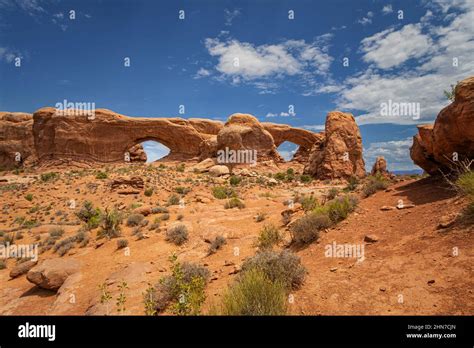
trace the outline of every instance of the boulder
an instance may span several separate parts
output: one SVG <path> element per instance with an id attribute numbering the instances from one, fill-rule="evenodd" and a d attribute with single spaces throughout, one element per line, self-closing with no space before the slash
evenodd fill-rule
<path id="1" fill-rule="evenodd" d="M 229 168 L 227 166 L 223 165 L 216 165 L 210 168 L 209 169 L 209 174 L 213 176 L 221 176 L 230 174 Z"/>
<path id="2" fill-rule="evenodd" d="M 216 165 L 215 161 L 211 158 L 206 158 L 206 159 L 198 163 L 192 167 L 193 169 L 201 173 L 209 171 L 210 168 Z"/>
<path id="3" fill-rule="evenodd" d="M 55 258 L 43 261 L 41 264 L 34 267 L 27 272 L 27 280 L 41 288 L 49 290 L 58 290 L 63 284 L 69 276 L 79 271 L 80 269 L 80 265 L 79 261 L 72 259 Z"/>
<path id="4" fill-rule="evenodd" d="M 147 161 L 147 157 L 145 152 L 141 144 L 136 144 L 129 149 L 130 159 L 131 162 L 145 162 Z"/>
<path id="5" fill-rule="evenodd" d="M 352 114 L 333 111 L 327 115 L 325 126 L 325 137 L 323 141 L 316 142 L 311 151 L 308 164 L 305 167 L 305 173 L 313 176 L 318 179 L 347 179 L 353 176 L 360 178 L 365 177 L 365 166 L 362 154 L 362 141 L 359 129 Z"/>
<path id="6" fill-rule="evenodd" d="M 224 126 L 217 135 L 218 163 L 225 164 L 229 163 L 233 164 L 246 163 L 242 160 L 236 161 L 229 161 L 219 162 L 219 151 L 234 150 L 241 150 L 256 151 L 256 160 L 258 161 L 271 159 L 279 161 L 283 160 L 278 153 L 272 136 L 253 115 L 245 114 L 241 114 L 237 113 L 230 116 Z"/>
<path id="7" fill-rule="evenodd" d="M 431 175 L 440 174 L 440 172 L 450 172 L 453 162 L 474 158 L 474 76 L 465 79 L 458 83 L 455 90 L 455 101 L 440 111 L 433 125 L 422 125 L 418 126 L 418 134 L 413 137 L 413 144 L 410 150 L 410 155 L 413 161 Z"/>
<path id="8" fill-rule="evenodd" d="M 37 264 L 37 261 L 29 260 L 16 265 L 13 267 L 10 273 L 10 278 L 16 278 L 26 273 Z"/>

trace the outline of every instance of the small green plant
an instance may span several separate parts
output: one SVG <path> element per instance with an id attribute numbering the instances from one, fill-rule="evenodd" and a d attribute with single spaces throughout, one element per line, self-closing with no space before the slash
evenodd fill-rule
<path id="1" fill-rule="evenodd" d="M 84 222 L 89 230 L 98 227 L 101 221 L 101 212 L 99 208 L 94 208 L 92 202 L 88 201 L 85 201 L 82 206 L 80 210 L 76 213 L 76 215 L 80 220 Z"/>
<path id="2" fill-rule="evenodd" d="M 188 239 L 188 231 L 186 225 L 182 224 L 178 224 L 173 226 L 172 226 L 167 230 L 165 240 L 173 243 L 178 246 L 184 244 Z"/>
<path id="3" fill-rule="evenodd" d="M 288 168 L 286 172 L 287 175 L 294 175 L 295 173 L 294 174 L 294 169 L 292 168 Z"/>
<path id="4" fill-rule="evenodd" d="M 100 171 L 98 173 L 97 171 L 96 178 L 96 179 L 100 179 L 101 180 L 106 179 L 108 178 L 108 174 L 106 172 Z"/>
<path id="5" fill-rule="evenodd" d="M 155 288 L 150 284 L 149 283 L 147 288 L 143 294 L 143 298 L 145 309 L 145 315 L 150 316 L 154 316 L 157 314 L 155 296 Z"/>
<path id="6" fill-rule="evenodd" d="M 120 236 L 121 232 L 122 216 L 118 211 L 114 209 L 110 211 L 106 209 L 102 217 L 101 225 L 101 229 L 100 229 L 98 234 L 98 238 L 106 237 L 110 239 L 111 238 L 115 238 Z"/>
<path id="7" fill-rule="evenodd" d="M 176 171 L 179 172 L 184 172 L 185 170 L 185 164 L 183 163 L 180 164 L 176 166 Z"/>
<path id="8" fill-rule="evenodd" d="M 30 194 L 25 195 L 25 199 L 31 202 L 33 199 L 33 194 L 29 193 Z"/>
<path id="9" fill-rule="evenodd" d="M 305 183 L 310 183 L 312 181 L 312 177 L 308 175 L 304 174 L 300 176 L 300 182 Z"/>
<path id="10" fill-rule="evenodd" d="M 63 228 L 59 227 L 51 227 L 49 231 L 49 236 L 53 237 L 54 238 L 60 238 L 65 232 Z"/>
<path id="11" fill-rule="evenodd" d="M 153 188 L 147 188 L 146 190 L 145 188 L 144 194 L 145 196 L 150 197 L 152 196 L 154 191 Z"/>
<path id="12" fill-rule="evenodd" d="M 298 198 L 297 201 L 300 202 L 301 205 L 304 211 L 309 211 L 315 208 L 318 204 L 317 198 L 312 195 L 308 195 L 310 196 L 303 196 Z"/>
<path id="13" fill-rule="evenodd" d="M 450 87 L 451 88 L 448 92 L 448 90 L 444 90 L 443 93 L 445 97 L 449 100 L 453 102 L 455 99 L 455 91 L 456 87 L 459 82 L 459 80 L 456 84 L 456 85 L 451 84 Z"/>
<path id="14" fill-rule="evenodd" d="M 158 293 L 153 298 L 155 310 L 158 312 L 164 309 L 171 303 L 171 309 L 174 314 L 179 315 L 198 315 L 205 300 L 205 289 L 209 276 L 209 272 L 206 267 L 190 263 L 178 263 L 176 255 L 172 255 L 169 260 L 172 264 L 171 271 L 171 275 L 163 277 L 158 284 Z"/>
<path id="15" fill-rule="evenodd" d="M 101 304 L 106 306 L 106 315 L 109 315 L 109 303 L 112 298 L 111 294 L 108 288 L 108 286 L 106 282 L 105 282 L 99 285 L 99 287 L 100 293 L 101 291 L 100 302 Z"/>
<path id="16" fill-rule="evenodd" d="M 258 239 L 257 245 L 259 249 L 266 249 L 271 248 L 281 242 L 283 238 L 282 238 L 281 234 L 276 226 L 272 225 L 265 225 L 259 234 Z"/>
<path id="17" fill-rule="evenodd" d="M 216 186 L 212 188 L 212 193 L 215 198 L 220 199 L 225 199 L 227 198 L 236 196 L 236 194 L 234 190 L 232 188 L 223 186 Z"/>
<path id="18" fill-rule="evenodd" d="M 280 282 L 274 282 L 262 271 L 258 269 L 253 269 L 244 273 L 227 291 L 223 296 L 220 310 L 222 315 L 256 316 L 269 315 L 285 315 L 287 312 L 286 294 L 284 285 Z"/>
<path id="19" fill-rule="evenodd" d="M 125 306 L 126 300 L 125 290 L 129 288 L 128 287 L 127 282 L 123 281 L 118 285 L 119 293 L 119 294 L 116 300 L 116 305 L 117 311 L 119 314 L 123 314 L 125 312 L 126 308 Z"/>
<path id="20" fill-rule="evenodd" d="M 286 179 L 286 174 L 283 172 L 279 172 L 275 174 L 274 177 L 276 179 L 282 181 Z"/>
<path id="21" fill-rule="evenodd" d="M 347 186 L 342 190 L 345 192 L 350 192 L 354 191 L 357 187 L 359 183 L 359 181 L 357 177 L 355 176 L 351 176 L 348 180 Z"/>
<path id="22" fill-rule="evenodd" d="M 47 172 L 49 173 L 44 173 L 40 175 L 40 177 L 41 181 L 45 182 L 54 181 L 58 179 L 59 178 L 59 174 L 55 172 Z"/>
<path id="23" fill-rule="evenodd" d="M 242 179 L 240 177 L 233 175 L 232 175 L 229 180 L 230 185 L 234 186 L 238 186 L 241 182 Z"/>
<path id="24" fill-rule="evenodd" d="M 327 193 L 326 196 L 327 200 L 331 200 L 335 198 L 339 192 L 340 191 L 336 188 L 330 188 Z"/>
<path id="25" fill-rule="evenodd" d="M 225 203 L 224 208 L 227 209 L 237 208 L 241 209 L 245 208 L 245 204 L 238 198 L 236 197 L 232 197 Z"/>
<path id="26" fill-rule="evenodd" d="M 320 230 L 329 227 L 332 223 L 327 214 L 310 213 L 297 220 L 292 225 L 290 229 L 290 233 L 292 238 L 292 243 L 295 243 L 297 245 L 303 245 L 308 244 L 318 239 Z"/>

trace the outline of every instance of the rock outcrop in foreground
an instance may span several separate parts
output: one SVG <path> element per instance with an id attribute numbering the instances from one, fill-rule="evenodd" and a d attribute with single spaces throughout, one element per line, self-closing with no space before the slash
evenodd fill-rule
<path id="1" fill-rule="evenodd" d="M 366 176 L 365 165 L 362 154 L 362 141 L 359 129 L 352 114 L 333 111 L 327 115 L 325 126 L 325 137 L 324 141 L 317 142 L 311 151 L 308 164 L 305 168 L 305 172 L 319 179 L 334 179 L 338 178 L 347 179 L 353 176 L 360 178 Z"/>
<path id="2" fill-rule="evenodd" d="M 410 154 L 413 161 L 431 175 L 438 174 L 442 171 L 448 171 L 455 160 L 474 159 L 474 76 L 461 81 L 457 86 L 455 92 L 455 98 L 454 102 L 443 109 L 438 115 L 435 121 L 434 125 L 422 125 L 418 126 L 419 133 L 413 137 L 413 144 L 410 150 Z"/>

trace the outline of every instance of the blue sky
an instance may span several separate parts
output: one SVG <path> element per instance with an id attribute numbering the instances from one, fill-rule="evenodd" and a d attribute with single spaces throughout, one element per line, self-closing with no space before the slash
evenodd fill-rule
<path id="1" fill-rule="evenodd" d="M 203 117 L 221 120 L 236 112 L 251 113 L 263 121 L 289 124 L 317 131 L 322 129 L 327 112 L 336 109 L 354 114 L 362 132 L 366 162 L 369 169 L 377 155 L 385 155 L 391 170 L 408 170 L 416 168 L 410 160 L 408 150 L 417 124 L 432 122 L 441 108 L 449 104 L 442 92 L 454 83 L 474 73 L 474 4 L 473 0 L 395 1 L 358 0 L 306 1 L 255 0 L 251 1 L 201 0 L 184 1 L 118 0 L 59 1 L 55 0 L 0 0 L 0 110 L 32 112 L 40 107 L 53 106 L 64 99 L 75 102 L 94 102 L 96 106 L 132 116 L 165 117 Z M 381 104 L 390 100 L 397 103 L 418 103 L 421 111 L 417 120 L 412 115 L 381 115 Z M 159 155 L 163 148 L 147 144 L 146 149 Z M 282 151 L 287 155 L 295 148 L 284 144 Z M 130 58 L 130 66 L 123 66 L 126 58 Z M 184 114 L 179 113 L 180 105 L 184 105 Z M 178 18 L 182 9 L 185 19 Z M 348 66 L 344 66 L 344 58 L 348 58 Z"/>

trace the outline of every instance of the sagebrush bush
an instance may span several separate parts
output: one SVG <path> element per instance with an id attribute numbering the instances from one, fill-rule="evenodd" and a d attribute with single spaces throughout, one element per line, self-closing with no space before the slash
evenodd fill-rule
<path id="1" fill-rule="evenodd" d="M 467 195 L 470 199 L 474 200 L 474 171 L 470 171 L 460 175 L 456 181 L 455 184 L 463 194 Z"/>
<path id="2" fill-rule="evenodd" d="M 121 239 L 117 240 L 117 249 L 122 249 L 128 247 L 129 242 L 128 241 L 127 239 Z"/>
<path id="3" fill-rule="evenodd" d="M 339 192 L 340 191 L 336 188 L 331 188 L 330 190 L 329 188 L 327 195 L 326 193 L 326 198 L 329 200 L 331 200 L 335 198 Z"/>
<path id="4" fill-rule="evenodd" d="M 156 207 L 152 208 L 152 214 L 165 213 L 169 213 L 169 210 L 165 207 L 157 206 L 159 207 Z"/>
<path id="5" fill-rule="evenodd" d="M 259 234 L 257 244 L 258 248 L 263 249 L 271 248 L 275 245 L 276 245 L 282 241 L 282 237 L 277 227 L 271 224 L 272 225 L 265 225 Z"/>
<path id="6" fill-rule="evenodd" d="M 225 203 L 224 208 L 227 209 L 237 208 L 241 209 L 245 208 L 245 204 L 238 198 L 236 197 L 232 197 Z"/>
<path id="7" fill-rule="evenodd" d="M 176 193 L 180 194 L 185 195 L 191 191 L 191 188 L 187 187 L 180 186 L 176 187 L 174 188 L 176 189 L 174 189 Z"/>
<path id="8" fill-rule="evenodd" d="M 144 192 L 144 195 L 148 197 L 151 197 L 153 195 L 154 189 L 152 188 L 146 188 Z"/>
<path id="9" fill-rule="evenodd" d="M 30 194 L 25 195 L 25 199 L 31 202 L 33 199 L 33 194 L 29 193 Z"/>
<path id="10" fill-rule="evenodd" d="M 328 202 L 323 206 L 318 207 L 313 210 L 313 212 L 322 215 L 327 215 L 333 223 L 336 223 L 346 219 L 349 214 L 354 211 L 357 206 L 358 202 L 355 196 L 349 195 L 344 195 L 346 196 L 336 198 Z"/>
<path id="11" fill-rule="evenodd" d="M 108 175 L 106 172 L 100 171 L 98 173 L 97 171 L 96 178 L 97 179 L 107 179 Z"/>
<path id="12" fill-rule="evenodd" d="M 136 213 L 128 216 L 127 221 L 127 226 L 132 227 L 136 226 L 140 226 L 145 218 L 143 214 L 140 214 Z"/>
<path id="13" fill-rule="evenodd" d="M 236 195 L 235 191 L 232 188 L 223 186 L 216 186 L 212 188 L 212 193 L 215 198 L 220 199 L 225 199 L 231 197 L 235 197 Z"/>
<path id="14" fill-rule="evenodd" d="M 346 192 L 351 192 L 355 190 L 357 187 L 359 183 L 359 181 L 357 177 L 355 176 L 351 176 L 348 180 L 347 186 L 342 190 Z"/>
<path id="15" fill-rule="evenodd" d="M 165 239 L 168 241 L 173 243 L 178 246 L 184 244 L 188 239 L 188 231 L 186 225 L 182 224 L 178 224 L 168 228 Z"/>
<path id="16" fill-rule="evenodd" d="M 59 178 L 59 174 L 55 172 L 47 172 L 49 173 L 44 173 L 40 175 L 40 177 L 41 181 L 46 182 L 50 181 L 54 181 L 58 179 Z"/>
<path id="17" fill-rule="evenodd" d="M 287 290 L 300 288 L 304 281 L 307 271 L 301 263 L 300 258 L 295 254 L 289 251 L 285 250 L 278 252 L 270 250 L 262 250 L 264 251 L 259 251 L 252 257 L 245 260 L 242 266 L 242 272 L 246 272 L 252 269 L 260 269 L 271 280 L 275 282 L 281 282 Z"/>
<path id="18" fill-rule="evenodd" d="M 231 285 L 227 292 L 223 295 L 220 314 L 226 315 L 258 316 L 263 315 L 285 315 L 287 312 L 287 305 L 285 287 L 281 282 L 273 282 L 265 273 L 258 269 L 253 269 L 243 273 L 235 283 Z"/>
<path id="19" fill-rule="evenodd" d="M 368 177 L 366 182 L 362 190 L 364 197 L 367 197 L 377 192 L 377 191 L 386 189 L 388 186 L 388 181 L 382 175 L 378 174 L 377 175 Z"/>
<path id="20" fill-rule="evenodd" d="M 167 204 L 169 206 L 178 205 L 180 201 L 180 197 L 175 194 L 173 194 L 168 197 Z"/>
<path id="21" fill-rule="evenodd" d="M 222 246 L 226 244 L 226 239 L 222 236 L 217 236 L 211 243 L 209 247 L 208 254 L 209 255 L 214 253 L 218 250 L 222 248 Z"/>
<path id="22" fill-rule="evenodd" d="M 53 227 L 49 229 L 49 236 L 50 236 L 54 238 L 58 238 L 62 236 L 65 232 L 63 228 L 61 227 Z"/>
<path id="23" fill-rule="evenodd" d="M 303 183 L 308 183 L 312 181 L 312 177 L 308 175 L 301 175 L 300 177 L 300 181 Z"/>
<path id="24" fill-rule="evenodd" d="M 304 245 L 312 242 L 318 239 L 320 230 L 328 227 L 331 225 L 331 221 L 326 214 L 314 213 L 310 213 L 295 221 L 291 226 L 290 231 L 292 239 L 292 243 L 294 243 L 297 245 Z"/>

